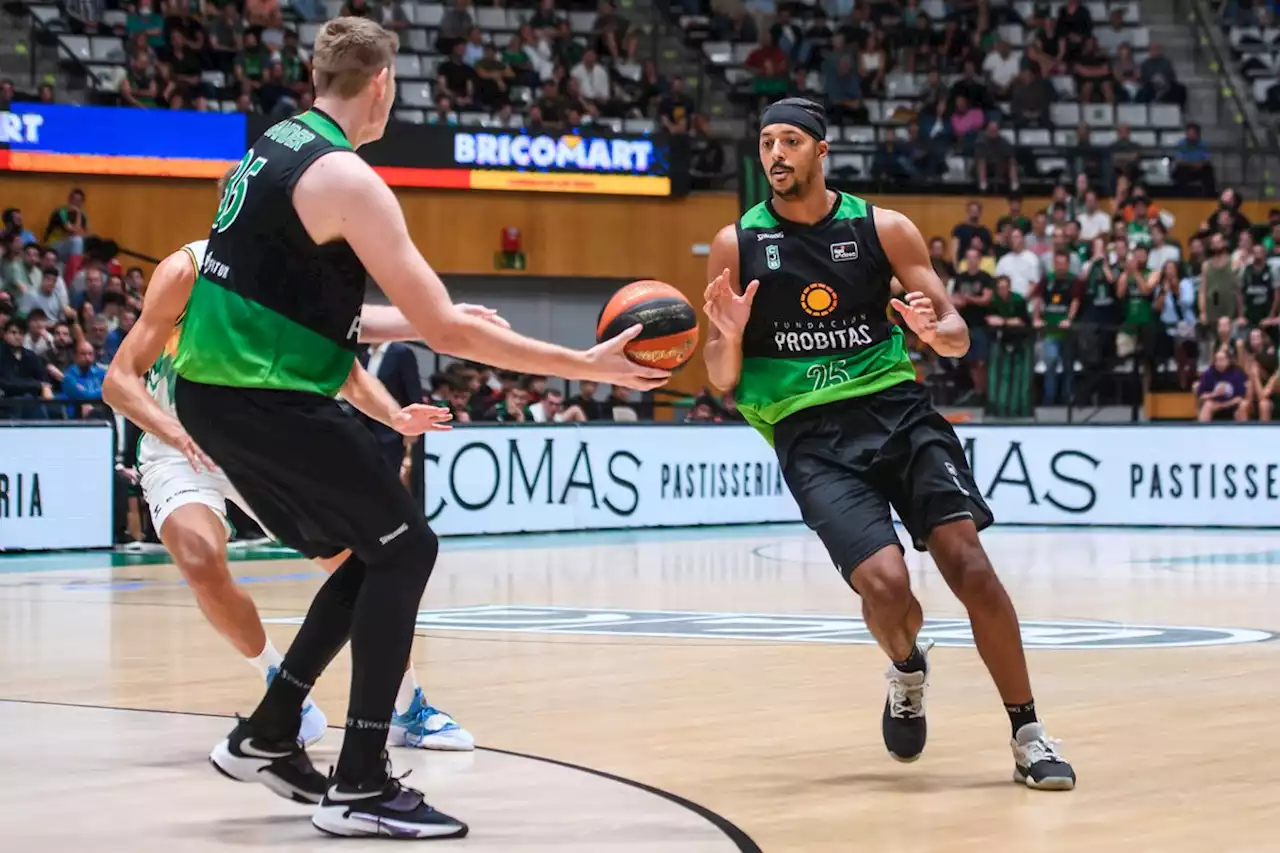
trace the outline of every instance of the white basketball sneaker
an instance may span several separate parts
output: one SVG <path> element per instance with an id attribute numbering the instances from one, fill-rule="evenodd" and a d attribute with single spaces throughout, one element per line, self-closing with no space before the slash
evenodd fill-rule
<path id="1" fill-rule="evenodd" d="M 1070 764 L 1058 754 L 1055 748 L 1059 741 L 1046 737 L 1043 725 L 1038 722 L 1023 725 L 1011 741 L 1015 762 L 1013 781 L 1037 790 L 1074 790 L 1077 776 Z"/>
<path id="2" fill-rule="evenodd" d="M 471 733 L 457 724 L 450 715 L 430 705 L 421 689 L 417 689 L 410 706 L 405 713 L 394 715 L 391 721 L 391 743 L 417 748 L 450 751 L 469 751 L 475 748 L 475 740 Z"/>

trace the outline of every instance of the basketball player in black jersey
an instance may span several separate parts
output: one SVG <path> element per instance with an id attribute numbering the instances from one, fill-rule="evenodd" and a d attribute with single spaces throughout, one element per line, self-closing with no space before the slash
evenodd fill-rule
<path id="1" fill-rule="evenodd" d="M 260 782 L 289 799 L 318 804 L 312 822 L 328 834 L 401 838 L 457 837 L 467 833 L 467 825 L 427 806 L 422 795 L 394 778 L 385 751 L 396 694 L 412 642 L 416 612 L 439 549 L 423 512 L 382 460 L 373 435 L 338 406 L 333 396 L 354 372 L 366 279 L 372 276 L 432 350 L 501 367 L 649 390 L 663 383 L 670 374 L 631 363 L 622 350 L 640 326 L 583 353 L 536 341 L 460 311 L 411 240 L 397 198 L 354 149 L 382 137 L 395 97 L 396 36 L 365 17 L 332 19 L 321 28 L 314 47 L 315 108 L 273 126 L 254 142 L 225 190 L 186 309 L 174 363 L 176 412 L 186 432 L 226 475 L 264 524 L 285 544 L 314 559 L 352 552 L 322 585 L 262 702 L 211 753 L 215 766 L 233 779 Z M 301 707 L 314 682 L 349 639 L 353 672 L 344 742 L 331 780 L 318 773 L 296 741 Z M 378 385 L 365 412 L 392 427 L 405 416 L 394 399 Z"/>
<path id="2" fill-rule="evenodd" d="M 716 235 L 710 254 L 705 310 L 711 322 L 706 357 L 711 382 L 720 390 L 734 389 L 739 412 L 775 446 L 781 467 L 806 523 L 818 534 L 845 579 L 860 596 L 865 623 L 891 661 L 882 728 L 887 751 L 899 761 L 916 761 L 926 743 L 925 698 L 930 644 L 918 641 L 924 614 L 914 594 L 889 506 L 896 509 L 918 550 L 927 550 L 969 615 L 975 642 L 1004 702 L 1011 723 L 1015 781 L 1037 789 L 1070 790 L 1075 786 L 1074 770 L 1055 750 L 1036 714 L 1016 614 L 979 541 L 978 531 L 993 521 L 955 433 L 916 381 L 901 329 L 888 318 L 890 305 L 920 340 L 943 356 L 962 357 L 970 347 L 967 329 L 932 268 L 927 246 L 916 227 L 903 215 L 826 188 L 821 165 L 827 153 L 825 114 L 819 105 L 803 99 L 784 99 L 765 109 L 758 144 L 773 194 Z M 906 296 L 892 297 L 895 278 Z"/>

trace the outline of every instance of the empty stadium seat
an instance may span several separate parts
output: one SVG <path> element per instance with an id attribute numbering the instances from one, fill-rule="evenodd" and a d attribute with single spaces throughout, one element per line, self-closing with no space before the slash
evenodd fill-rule
<path id="1" fill-rule="evenodd" d="M 508 21 L 506 9 L 491 7 L 477 7 L 475 17 L 476 25 L 482 29 L 489 31 L 506 29 Z"/>
<path id="2" fill-rule="evenodd" d="M 1150 104 L 1150 125 L 1157 128 L 1164 128 L 1183 127 L 1183 122 L 1181 108 L 1173 104 Z"/>
<path id="3" fill-rule="evenodd" d="M 398 109 L 394 111 L 394 116 L 397 120 L 410 123 L 421 124 L 424 122 L 424 111 L 420 109 Z"/>
<path id="4" fill-rule="evenodd" d="M 1135 128 L 1146 127 L 1149 122 L 1148 108 L 1146 104 L 1118 104 L 1116 110 L 1115 120 L 1117 124 L 1124 124 Z"/>
<path id="5" fill-rule="evenodd" d="M 1076 125 L 1081 121 L 1080 105 L 1076 103 L 1055 103 L 1050 105 L 1050 120 L 1055 126 Z"/>
<path id="6" fill-rule="evenodd" d="M 124 43 L 121 38 L 114 36 L 93 36 L 90 41 L 91 59 L 96 62 L 113 63 L 122 63 L 126 61 Z"/>
<path id="7" fill-rule="evenodd" d="M 624 132 L 631 134 L 649 134 L 653 132 L 654 128 L 654 123 L 652 119 L 629 118 L 624 121 Z"/>
<path id="8" fill-rule="evenodd" d="M 1114 105 L 1108 104 L 1087 104 L 1082 106 L 1083 121 L 1091 127 L 1113 127 L 1116 122 Z"/>
<path id="9" fill-rule="evenodd" d="M 423 26 L 439 26 L 443 18 L 445 9 L 442 4 L 430 3 L 418 3 L 413 5 L 415 6 L 414 19 L 416 24 Z"/>
<path id="10" fill-rule="evenodd" d="M 60 47 L 71 57 L 87 63 L 92 60 L 92 51 L 89 37 L 76 35 L 64 35 L 59 38 Z"/>
<path id="11" fill-rule="evenodd" d="M 395 59 L 395 73 L 397 78 L 406 79 L 415 79 L 423 77 L 420 57 L 415 54 L 398 54 Z"/>
<path id="12" fill-rule="evenodd" d="M 413 83 L 399 88 L 401 97 L 405 105 L 421 107 L 432 107 L 434 103 L 431 92 L 431 85 L 427 83 Z"/>

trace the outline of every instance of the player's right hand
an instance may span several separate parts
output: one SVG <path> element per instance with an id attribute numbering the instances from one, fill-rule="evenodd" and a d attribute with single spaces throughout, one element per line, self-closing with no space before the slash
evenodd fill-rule
<path id="1" fill-rule="evenodd" d="M 194 441 L 185 430 L 175 421 L 174 425 L 168 429 L 160 437 L 165 443 L 176 449 L 185 456 L 193 469 L 198 473 L 217 471 L 217 466 Z"/>
<path id="2" fill-rule="evenodd" d="M 632 361 L 625 353 L 625 346 L 643 331 L 643 325 L 636 324 L 609 340 L 599 344 L 584 353 L 583 375 L 575 378 L 592 380 L 642 391 L 647 391 L 665 384 L 671 376 L 670 371 L 645 366 Z"/>
<path id="3" fill-rule="evenodd" d="M 753 301 L 760 284 L 758 280 L 751 281 L 742 294 L 737 294 L 730 283 L 731 273 L 729 269 L 725 269 L 708 285 L 704 292 L 704 311 L 713 325 L 726 337 L 737 340 L 741 340 L 750 316 Z"/>

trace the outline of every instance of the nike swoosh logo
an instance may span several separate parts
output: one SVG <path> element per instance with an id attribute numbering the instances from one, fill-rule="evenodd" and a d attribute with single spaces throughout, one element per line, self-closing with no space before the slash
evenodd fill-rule
<path id="1" fill-rule="evenodd" d="M 252 746 L 251 742 L 246 740 L 240 744 L 240 750 L 245 756 L 256 758 L 273 760 L 290 756 L 292 752 L 282 752 L 276 753 L 263 751 Z"/>

